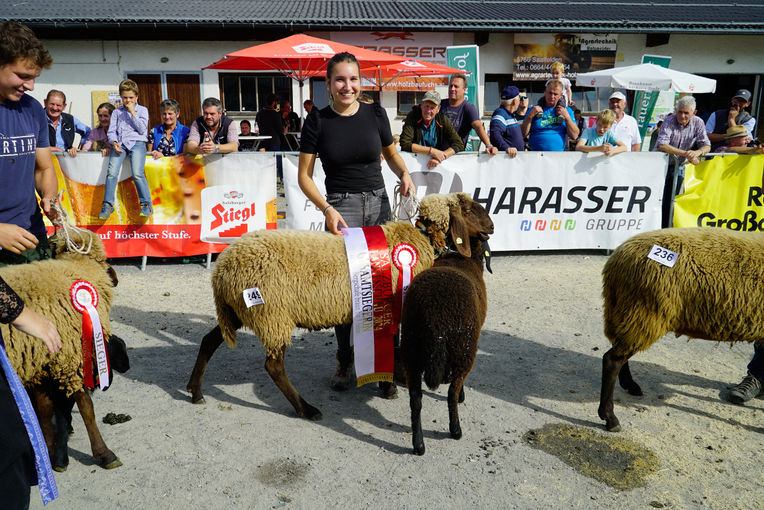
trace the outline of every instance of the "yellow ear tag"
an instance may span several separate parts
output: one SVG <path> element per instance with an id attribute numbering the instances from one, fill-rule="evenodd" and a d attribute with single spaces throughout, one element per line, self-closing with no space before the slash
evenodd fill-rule
<path id="1" fill-rule="evenodd" d="M 490 253 L 486 250 L 484 253 L 485 256 L 488 257 L 490 256 Z"/>
<path id="2" fill-rule="evenodd" d="M 463 242 L 461 238 L 457 238 L 456 240 L 456 244 L 462 244 Z"/>

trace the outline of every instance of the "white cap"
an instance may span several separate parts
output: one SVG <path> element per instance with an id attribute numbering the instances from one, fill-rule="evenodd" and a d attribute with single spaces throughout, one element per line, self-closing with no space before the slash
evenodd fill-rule
<path id="1" fill-rule="evenodd" d="M 614 99 L 625 100 L 627 99 L 625 95 L 621 92 L 619 91 L 615 91 L 610 95 L 609 99 Z"/>

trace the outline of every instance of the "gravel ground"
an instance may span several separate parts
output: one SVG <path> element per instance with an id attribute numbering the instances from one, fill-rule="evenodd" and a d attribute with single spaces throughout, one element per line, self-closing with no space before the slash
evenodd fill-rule
<path id="1" fill-rule="evenodd" d="M 125 465 L 109 472 L 95 466 L 81 419 L 76 415 L 70 444 L 71 466 L 56 477 L 61 496 L 47 508 L 213 509 L 420 508 L 690 508 L 741 509 L 764 508 L 761 459 L 764 449 L 764 399 L 740 407 L 723 400 L 729 386 L 740 381 L 753 350 L 749 344 L 730 345 L 669 336 L 632 360 L 632 372 L 646 394 L 635 398 L 616 388 L 616 410 L 624 432 L 608 434 L 597 414 L 602 355 L 609 346 L 602 332 L 601 274 L 605 254 L 581 253 L 504 254 L 493 258 L 493 275 L 486 274 L 490 307 L 475 366 L 466 383 L 466 402 L 459 407 L 464 436 L 458 442 L 449 437 L 445 386 L 424 395 L 422 415 L 427 452 L 422 458 L 412 454 L 408 392 L 401 387 L 398 400 L 383 400 L 374 384 L 335 394 L 327 385 L 334 368 L 334 334 L 296 330 L 287 357 L 287 374 L 306 400 L 323 411 L 322 422 L 300 420 L 264 370 L 264 349 L 251 333 L 241 335 L 237 349 L 220 348 L 211 361 L 204 381 L 205 405 L 192 405 L 185 389 L 201 339 L 215 324 L 209 271 L 198 257 L 187 262 L 151 260 L 145 272 L 134 259 L 114 262 L 120 280 L 112 313 L 113 331 L 127 341 L 132 369 L 117 377 L 110 391 L 93 396 L 98 420 L 110 412 L 131 415 L 127 423 L 100 426 L 104 439 Z M 43 508 L 38 494 L 33 491 L 31 508 Z"/>

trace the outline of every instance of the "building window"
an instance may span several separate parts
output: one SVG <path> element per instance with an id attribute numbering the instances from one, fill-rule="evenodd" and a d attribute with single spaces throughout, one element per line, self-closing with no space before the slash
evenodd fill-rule
<path id="1" fill-rule="evenodd" d="M 512 80 L 512 75 L 508 74 L 486 74 L 484 82 L 484 117 L 490 117 L 492 113 L 500 104 L 500 94 L 504 87 L 514 84 L 519 87 Z"/>
<path id="2" fill-rule="evenodd" d="M 266 106 L 266 99 L 269 94 L 274 93 L 279 97 L 279 101 L 289 100 L 292 104 L 292 88 L 291 78 L 282 75 L 220 73 L 220 90 L 225 111 L 229 114 L 240 112 L 256 112 Z"/>
<path id="3" fill-rule="evenodd" d="M 399 91 L 397 94 L 397 114 L 400 116 L 406 116 L 414 105 L 418 105 L 422 100 L 426 92 L 427 91 Z"/>

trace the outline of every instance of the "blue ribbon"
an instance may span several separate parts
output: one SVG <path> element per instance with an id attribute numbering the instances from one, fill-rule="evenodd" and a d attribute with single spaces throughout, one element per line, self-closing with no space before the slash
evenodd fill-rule
<path id="1" fill-rule="evenodd" d="M 10 388 L 33 448 L 35 456 L 35 465 L 37 473 L 39 489 L 44 506 L 58 497 L 58 491 L 51 466 L 47 447 L 33 408 L 26 391 L 18 376 L 14 370 L 7 356 L 3 339 L 0 332 L 0 364 L 5 373 Z"/>

